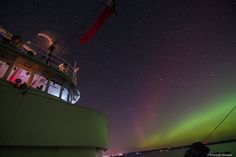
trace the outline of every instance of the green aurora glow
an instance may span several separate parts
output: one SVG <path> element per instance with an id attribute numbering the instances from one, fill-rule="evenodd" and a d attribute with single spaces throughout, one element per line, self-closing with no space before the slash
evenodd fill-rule
<path id="1" fill-rule="evenodd" d="M 155 148 L 171 147 L 189 144 L 193 143 L 193 141 L 204 141 L 211 132 L 224 118 L 232 109 L 236 103 L 236 95 L 231 95 L 230 97 L 222 99 L 222 101 L 204 105 L 207 106 L 201 110 L 203 111 L 187 114 L 185 115 L 186 119 L 184 119 L 172 125 L 172 127 L 165 132 L 158 132 L 155 134 L 150 136 L 145 142 L 140 145 L 140 148 L 146 149 Z M 213 142 L 230 139 L 235 138 L 236 126 L 234 123 L 236 118 L 236 114 L 235 109 L 230 115 L 217 129 L 214 133 L 209 139 L 208 142 Z"/>

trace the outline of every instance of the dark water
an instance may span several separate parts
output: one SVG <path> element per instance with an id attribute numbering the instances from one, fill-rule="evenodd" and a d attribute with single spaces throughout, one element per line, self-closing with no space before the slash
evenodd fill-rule
<path id="1" fill-rule="evenodd" d="M 231 157 L 236 156 L 236 142 L 232 142 L 230 143 L 217 144 L 211 145 L 206 146 L 210 149 L 210 152 L 208 156 L 211 157 L 209 156 L 215 157 L 213 156 L 220 157 Z M 132 153 L 122 156 L 125 157 L 183 157 L 184 155 L 184 154 L 188 148 L 184 149 L 177 149 L 166 151 L 154 151 L 139 153 Z M 219 153 L 217 155 L 213 154 L 215 153 Z"/>

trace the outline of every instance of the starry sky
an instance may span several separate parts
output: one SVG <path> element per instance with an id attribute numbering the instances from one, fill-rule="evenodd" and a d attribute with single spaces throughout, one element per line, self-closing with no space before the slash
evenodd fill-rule
<path id="1" fill-rule="evenodd" d="M 110 147 L 106 153 L 113 154 L 157 148 L 177 146 L 204 140 L 209 134 L 236 104 L 236 1 L 223 1 L 213 0 L 198 1 L 176 0 L 117 0 L 117 16 L 111 17 L 105 22 L 94 38 L 86 44 L 79 44 L 80 37 L 96 19 L 104 6 L 104 0 L 62 0 L 58 1 L 46 0 L 37 1 L 27 0 L 1 0 L 0 11 L 0 24 L 11 32 L 21 35 L 24 40 L 29 40 L 44 45 L 44 41 L 37 38 L 37 32 L 48 32 L 57 40 L 57 54 L 67 59 L 72 63 L 76 60 L 80 68 L 78 75 L 81 98 L 77 104 L 88 107 L 104 113 L 108 117 Z M 236 111 L 233 111 L 226 121 L 222 124 L 210 138 L 209 142 L 231 139 L 235 139 L 236 125 L 235 127 Z M 60 51 L 77 30 L 78 33 L 62 52 Z"/>

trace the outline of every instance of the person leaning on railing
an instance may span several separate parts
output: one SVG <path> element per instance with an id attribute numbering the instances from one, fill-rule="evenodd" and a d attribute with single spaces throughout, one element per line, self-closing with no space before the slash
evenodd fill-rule
<path id="1" fill-rule="evenodd" d="M 64 73 L 65 74 L 69 73 L 68 72 L 68 64 L 66 63 L 61 63 L 58 67 L 60 71 Z"/>

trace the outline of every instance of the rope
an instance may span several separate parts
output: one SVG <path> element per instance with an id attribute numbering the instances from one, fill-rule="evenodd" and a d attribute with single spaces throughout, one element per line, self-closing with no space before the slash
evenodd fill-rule
<path id="1" fill-rule="evenodd" d="M 231 111 L 230 109 L 230 111 L 224 118 L 212 131 L 207 137 L 204 141 L 203 143 L 206 144 L 208 140 L 210 137 L 221 124 L 228 118 L 231 113 L 235 110 L 236 106 L 235 105 L 232 109 Z"/>

